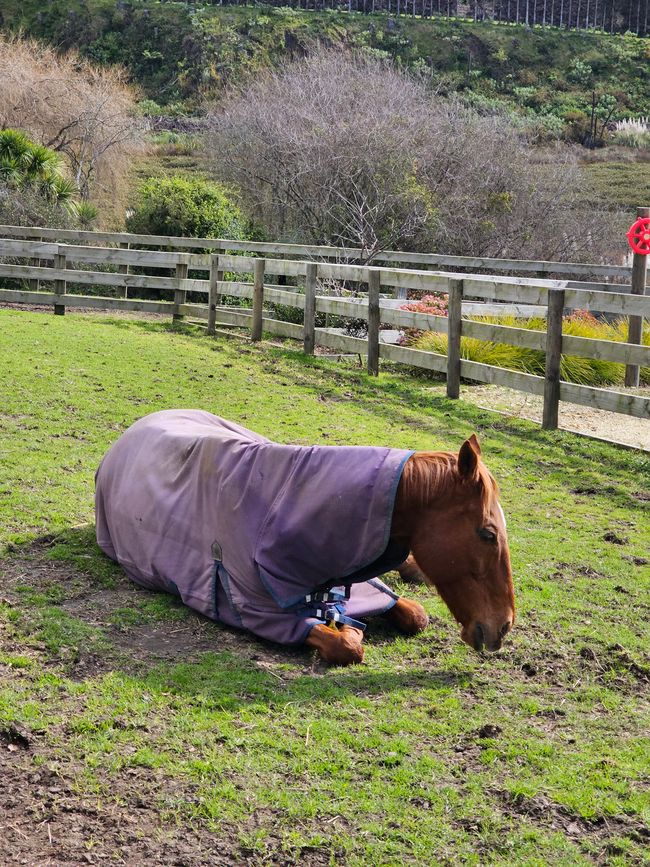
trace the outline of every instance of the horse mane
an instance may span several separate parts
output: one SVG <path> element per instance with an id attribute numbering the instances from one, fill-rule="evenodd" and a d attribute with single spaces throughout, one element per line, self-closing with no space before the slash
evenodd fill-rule
<path id="1" fill-rule="evenodd" d="M 433 500 L 457 493 L 461 488 L 467 490 L 467 486 L 475 487 L 480 492 L 483 515 L 486 521 L 499 494 L 497 482 L 479 457 L 474 477 L 466 480 L 460 478 L 458 472 L 458 455 L 451 452 L 417 451 L 407 460 L 402 475 L 400 488 L 402 494 L 409 502 L 421 507 L 428 505 Z"/>

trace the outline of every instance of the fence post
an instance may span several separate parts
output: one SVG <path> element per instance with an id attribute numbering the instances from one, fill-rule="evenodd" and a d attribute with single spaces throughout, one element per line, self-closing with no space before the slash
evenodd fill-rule
<path id="1" fill-rule="evenodd" d="M 378 376 L 379 372 L 379 342 L 380 320 L 380 298 L 381 272 L 378 270 L 369 270 L 368 277 L 368 347 L 367 370 L 369 375 L 374 376 Z"/>
<path id="2" fill-rule="evenodd" d="M 448 284 L 448 319 L 447 332 L 448 336 L 447 359 L 447 397 L 454 399 L 459 398 L 460 390 L 461 354 L 463 279 L 449 279 Z"/>
<path id="3" fill-rule="evenodd" d="M 644 295 L 646 290 L 647 264 L 648 256 L 635 253 L 633 257 L 633 263 L 631 287 L 631 294 Z M 639 316 L 629 316 L 627 343 L 640 345 L 642 341 L 643 318 Z M 625 386 L 639 387 L 639 365 L 627 365 L 625 371 Z M 650 207 L 639 207 L 637 211 L 637 218 L 645 218 L 650 217 Z"/>
<path id="4" fill-rule="evenodd" d="M 118 273 L 129 275 L 129 264 L 127 263 L 125 264 L 121 264 L 118 269 Z M 125 284 L 123 287 L 115 287 L 119 290 L 121 288 L 121 295 L 117 297 L 128 298 L 128 286 Z M 119 248 L 129 250 L 130 248 L 130 243 L 126 242 L 119 242 Z"/>
<path id="5" fill-rule="evenodd" d="M 560 369 L 562 349 L 562 338 L 563 316 L 565 301 L 565 289 L 549 289 L 548 296 L 546 347 L 545 378 L 542 428 L 548 430 L 557 429 L 558 425 L 560 385 Z"/>
<path id="6" fill-rule="evenodd" d="M 189 262 L 186 258 L 177 263 L 175 270 L 175 277 L 178 281 L 178 286 L 175 290 L 174 299 L 174 303 L 173 322 L 184 320 L 184 316 L 179 311 L 180 305 L 185 304 L 186 300 L 187 291 L 181 287 L 182 283 L 188 278 Z"/>
<path id="7" fill-rule="evenodd" d="M 40 287 L 40 282 L 38 278 L 33 278 L 28 280 L 28 284 L 30 291 L 39 291 Z M 29 267 L 39 267 L 41 263 L 40 257 L 33 257 L 29 259 Z"/>
<path id="8" fill-rule="evenodd" d="M 254 259 L 254 275 L 253 298 L 252 320 L 251 341 L 257 341 L 261 340 L 262 332 L 264 281 L 265 267 L 265 259 Z"/>
<path id="9" fill-rule="evenodd" d="M 214 335 L 216 328 L 216 308 L 221 302 L 221 297 L 218 284 L 223 280 L 223 272 L 219 270 L 219 254 L 212 254 L 210 258 L 210 278 L 208 304 L 208 314 L 207 335 Z"/>
<path id="10" fill-rule="evenodd" d="M 58 252 L 54 257 L 53 266 L 55 270 L 65 270 L 67 267 L 66 257 L 65 253 Z M 66 292 L 66 281 L 63 279 L 54 279 L 54 292 L 56 296 L 64 296 Z M 59 303 L 57 303 L 57 298 L 55 298 L 54 305 L 54 315 L 65 315 L 65 304 L 62 304 L 59 297 Z"/>
<path id="11" fill-rule="evenodd" d="M 40 282 L 38 278 L 33 278 L 28 280 L 28 286 L 30 291 L 40 291 Z M 40 267 L 42 261 L 40 257 L 33 257 L 28 260 L 29 266 L 36 267 Z M 32 239 L 38 243 L 42 242 L 42 237 L 36 237 Z"/>
<path id="12" fill-rule="evenodd" d="M 303 350 L 305 354 L 313 355 L 315 348 L 315 322 L 316 300 L 317 267 L 316 263 L 309 262 L 306 267 L 305 294 L 304 322 L 303 327 Z"/>

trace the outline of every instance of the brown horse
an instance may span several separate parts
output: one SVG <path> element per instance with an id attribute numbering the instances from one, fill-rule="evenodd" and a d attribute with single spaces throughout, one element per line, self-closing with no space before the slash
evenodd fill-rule
<path id="1" fill-rule="evenodd" d="M 513 625 L 515 614 L 514 592 L 504 514 L 498 500 L 498 486 L 482 460 L 478 439 L 473 435 L 462 446 L 458 455 L 448 452 L 416 452 L 407 460 L 399 485 L 391 526 L 391 539 L 409 549 L 426 582 L 434 586 L 462 628 L 461 638 L 477 651 L 497 651 Z M 311 631 L 305 643 L 317 649 L 326 661 L 343 665 L 359 662 L 363 659 L 362 631 L 351 626 L 336 628 L 318 624 Z M 384 617 L 406 634 L 415 634 L 427 627 L 428 617 L 420 603 L 400 598 Z"/>

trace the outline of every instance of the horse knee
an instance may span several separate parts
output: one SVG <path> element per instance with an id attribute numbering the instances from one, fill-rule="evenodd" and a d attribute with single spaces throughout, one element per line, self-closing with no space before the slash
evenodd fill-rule
<path id="1" fill-rule="evenodd" d="M 411 553 L 408 557 L 397 569 L 397 570 L 402 580 L 413 583 L 426 583 L 425 577 Z"/>
<path id="2" fill-rule="evenodd" d="M 420 603 L 400 597 L 392 608 L 385 615 L 386 619 L 394 626 L 402 632 L 409 635 L 414 635 L 424 630 L 428 626 L 429 618 L 424 608 Z"/>
<path id="3" fill-rule="evenodd" d="M 306 641 L 307 645 L 316 649 L 324 661 L 330 664 L 343 666 L 362 663 L 364 655 L 364 650 L 362 646 L 363 631 L 349 626 L 344 626 L 339 629 L 333 629 L 322 624 L 318 624 L 311 629 Z"/>

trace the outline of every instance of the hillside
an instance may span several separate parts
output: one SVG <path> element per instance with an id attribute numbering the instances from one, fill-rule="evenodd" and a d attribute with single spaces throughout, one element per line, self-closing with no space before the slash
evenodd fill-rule
<path id="1" fill-rule="evenodd" d="M 540 117 L 551 131 L 567 121 L 579 130 L 582 113 L 589 111 L 592 91 L 610 95 L 618 101 L 613 117 L 650 114 L 650 81 L 646 74 L 650 53 L 650 40 L 631 35 L 611 36 L 606 34 L 452 19 L 423 20 L 406 16 L 364 15 L 335 11 L 315 12 L 273 7 L 196 7 L 187 3 L 160 3 L 153 0 L 133 0 L 117 3 L 112 0 L 54 0 L 45 7 L 37 0 L 5 0 L 0 15 L 0 26 L 11 32 L 21 31 L 65 48 L 75 46 L 95 61 L 124 64 L 147 98 L 167 107 L 179 102 L 190 111 L 204 99 L 218 97 L 228 83 L 241 84 L 263 68 L 280 64 L 288 58 L 302 55 L 317 43 L 359 47 L 372 53 L 393 57 L 400 65 L 434 73 L 443 92 L 459 92 L 479 108 L 505 107 L 532 118 Z"/>

